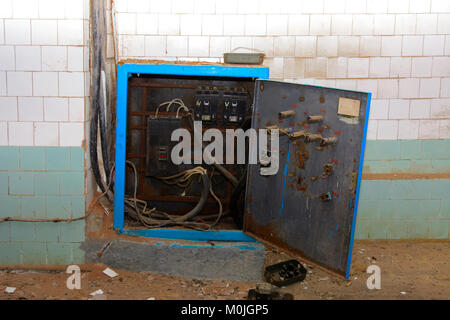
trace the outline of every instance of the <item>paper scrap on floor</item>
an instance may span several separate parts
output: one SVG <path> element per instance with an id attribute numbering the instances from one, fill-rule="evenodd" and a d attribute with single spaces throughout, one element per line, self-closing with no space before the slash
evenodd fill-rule
<path id="1" fill-rule="evenodd" d="M 92 296 L 99 295 L 100 295 L 104 293 L 102 289 L 99 289 L 95 291 L 89 294 Z"/>
<path id="2" fill-rule="evenodd" d="M 119 273 L 117 273 L 111 269 L 110 268 L 106 268 L 103 272 L 104 273 L 110 277 L 113 278 L 119 275 L 117 274 Z"/>
<path id="3" fill-rule="evenodd" d="M 10 294 L 14 293 L 16 289 L 15 287 L 6 287 L 4 292 Z"/>

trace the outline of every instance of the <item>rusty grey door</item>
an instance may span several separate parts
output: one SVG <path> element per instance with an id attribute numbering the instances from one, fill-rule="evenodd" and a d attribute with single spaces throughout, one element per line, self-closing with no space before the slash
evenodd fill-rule
<path id="1" fill-rule="evenodd" d="M 244 223 L 244 231 L 258 239 L 299 256 L 301 260 L 309 261 L 348 278 L 350 269 L 351 255 L 365 142 L 370 101 L 370 93 L 359 92 L 257 79 L 255 87 L 254 108 L 252 127 L 256 129 L 280 129 L 279 144 L 279 169 L 277 173 L 266 175 L 263 168 L 267 163 L 250 164 L 248 171 Z"/>

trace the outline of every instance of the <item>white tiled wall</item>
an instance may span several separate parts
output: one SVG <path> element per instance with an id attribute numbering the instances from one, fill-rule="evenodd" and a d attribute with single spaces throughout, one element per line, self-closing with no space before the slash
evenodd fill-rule
<path id="1" fill-rule="evenodd" d="M 89 64 L 88 48 L 89 34 L 89 1 L 85 0 L 0 0 L 0 145 L 23 146 L 82 146 L 84 138 L 85 108 L 89 95 L 85 82 Z"/>
<path id="2" fill-rule="evenodd" d="M 239 46 L 262 49 L 266 54 L 265 64 L 270 67 L 271 78 L 301 83 L 322 85 L 373 92 L 373 98 L 368 135 L 368 139 L 450 139 L 450 0 L 239 0 L 115 0 L 116 21 L 118 29 L 119 51 L 120 58 L 150 58 L 185 61 L 199 60 L 221 62 L 223 54 Z M 11 62 L 6 57 L 0 64 L 10 66 Z"/>

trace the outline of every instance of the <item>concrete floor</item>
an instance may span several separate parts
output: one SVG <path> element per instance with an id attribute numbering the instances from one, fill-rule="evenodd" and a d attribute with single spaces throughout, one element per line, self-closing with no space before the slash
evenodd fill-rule
<path id="1" fill-rule="evenodd" d="M 353 257 L 351 279 L 347 282 L 339 279 L 319 269 L 307 266 L 309 272 L 304 282 L 291 285 L 282 289 L 293 294 L 296 299 L 450 299 L 450 241 L 356 241 Z M 255 282 L 208 280 L 200 280 L 160 274 L 133 272 L 115 269 L 119 276 L 111 279 L 101 272 L 107 267 L 103 264 L 92 264 L 82 266 L 81 290 L 70 290 L 65 287 L 68 274 L 61 272 L 46 273 L 7 271 L 0 272 L 0 299 L 90 299 L 90 293 L 102 288 L 108 299 L 146 299 L 152 297 L 156 299 L 245 299 L 249 289 L 255 287 Z M 369 290 L 366 285 L 367 278 L 366 267 L 371 264 L 377 264 L 381 269 L 381 290 Z M 270 264 L 290 258 L 288 255 L 269 249 L 266 252 L 266 264 Z M 18 288 L 13 294 L 3 293 L 6 285 Z"/>

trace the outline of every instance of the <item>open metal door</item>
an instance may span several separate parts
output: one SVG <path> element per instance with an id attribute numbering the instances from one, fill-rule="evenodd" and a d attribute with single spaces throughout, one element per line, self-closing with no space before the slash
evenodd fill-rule
<path id="1" fill-rule="evenodd" d="M 258 239 L 271 245 L 278 247 L 345 277 L 349 276 L 354 229 L 356 222 L 356 216 L 370 101 L 370 93 L 343 90 L 314 86 L 265 80 L 257 80 L 255 85 L 254 108 L 252 127 L 256 129 L 273 128 L 278 127 L 291 135 L 280 133 L 279 142 L 279 171 L 272 175 L 265 175 L 261 173 L 262 164 L 250 165 L 248 170 L 244 224 L 244 231 Z"/>

